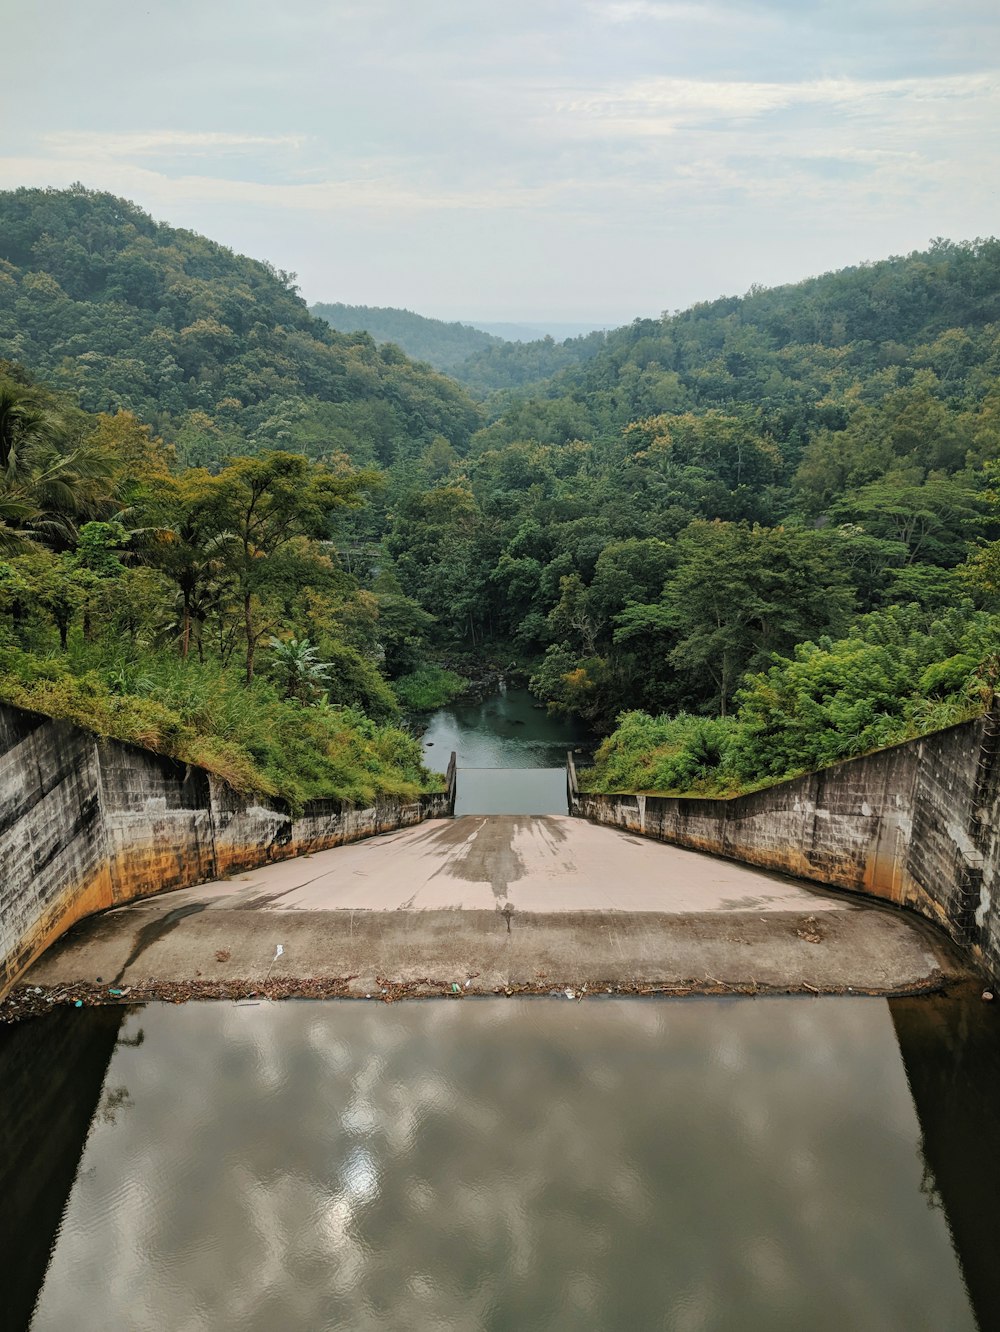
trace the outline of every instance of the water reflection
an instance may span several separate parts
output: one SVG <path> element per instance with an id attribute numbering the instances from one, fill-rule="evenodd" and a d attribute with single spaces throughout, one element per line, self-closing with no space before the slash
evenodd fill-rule
<path id="1" fill-rule="evenodd" d="M 451 751 L 456 751 L 459 766 L 470 768 L 563 768 L 567 749 L 590 745 L 592 741 L 586 729 L 577 721 L 550 716 L 526 689 L 510 689 L 506 693 L 481 701 L 459 701 L 432 714 L 423 738 L 426 764 L 437 771 L 444 771 Z"/>
<path id="2" fill-rule="evenodd" d="M 526 1000 L 386 1005 L 348 1003 L 151 1006 L 126 1023 L 126 1041 L 144 1028 L 143 1046 L 118 1043 L 105 1086 L 128 1088 L 128 1102 L 94 1121 L 32 1325 L 36 1332 L 67 1329 L 410 1329 L 661 1328 L 678 1329 L 972 1329 L 975 1325 L 942 1212 L 921 1191 L 920 1130 L 884 1001 L 821 999 L 677 1002 Z"/>
<path id="3" fill-rule="evenodd" d="M 0 1326 L 18 1330 L 27 1326 L 92 1121 L 96 1114 L 102 1122 L 112 1123 L 128 1092 L 105 1079 L 124 1012 L 111 1008 L 80 1015 L 63 1010 L 33 1022 L 0 1029 L 0 1268 L 3 1272 Z"/>
<path id="4" fill-rule="evenodd" d="M 889 1001 L 905 1070 L 921 1124 L 927 1195 L 946 1212 L 981 1330 L 1000 1328 L 1000 1266 L 997 1261 L 995 1221 L 1000 1200 L 1000 1010 L 978 1000 L 979 985 L 943 995 Z"/>

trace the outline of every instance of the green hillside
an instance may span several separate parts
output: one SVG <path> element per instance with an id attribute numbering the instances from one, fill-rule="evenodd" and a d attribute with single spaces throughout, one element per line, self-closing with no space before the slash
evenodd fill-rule
<path id="1" fill-rule="evenodd" d="M 709 303 L 609 333 L 586 363 L 569 367 L 528 394 L 507 393 L 492 403 L 493 419 L 433 489 L 396 506 L 387 542 L 403 587 L 437 617 L 438 632 L 476 652 L 501 643 L 533 665 L 533 689 L 550 704 L 611 731 L 623 709 L 649 717 L 620 740 L 630 760 L 608 769 L 601 781 L 679 787 L 699 781 L 747 782 L 886 742 L 981 707 L 1000 660 L 997 475 L 1000 452 L 1000 242 L 936 243 L 929 251 L 843 271 L 787 287 Z"/>
<path id="2" fill-rule="evenodd" d="M 1000 241 L 936 242 L 930 249 L 569 341 L 487 345 L 457 369 L 489 403 L 482 412 L 457 383 L 365 333 L 340 333 L 311 316 L 286 275 L 151 219 L 131 204 L 81 189 L 0 194 L 0 355 L 9 357 L 0 394 L 0 692 L 74 718 L 92 712 L 111 733 L 150 734 L 161 747 L 233 768 L 234 778 L 293 794 L 409 787 L 424 778 L 392 726 L 400 704 L 445 697 L 460 685 L 438 662 L 471 674 L 485 662 L 519 663 L 540 699 L 610 734 L 592 782 L 664 789 L 735 789 L 912 734 L 980 710 L 1000 675 Z"/>
<path id="3" fill-rule="evenodd" d="M 504 392 L 526 393 L 542 389 L 546 380 L 591 358 L 604 346 L 605 333 L 596 331 L 561 339 L 539 334 L 517 325 L 497 325 L 497 335 L 466 324 L 431 319 L 404 309 L 321 303 L 311 306 L 311 313 L 327 321 L 334 329 L 347 333 L 363 329 L 379 344 L 394 343 L 409 355 L 451 375 L 479 400 Z"/>
<path id="4" fill-rule="evenodd" d="M 547 398 L 567 395 L 584 406 L 595 425 L 616 426 L 655 412 L 741 407 L 770 412 L 779 431 L 782 415 L 802 433 L 821 419 L 816 409 L 864 384 L 869 397 L 911 383 L 922 371 L 931 373 L 948 398 L 968 392 L 981 397 L 997 371 L 997 328 L 1000 323 L 1000 241 L 990 239 L 963 244 L 938 240 L 929 250 L 847 269 L 773 289 L 755 288 L 745 296 L 717 299 L 657 320 L 643 319 L 606 334 L 595 355 L 551 379 L 541 391 Z"/>
<path id="5" fill-rule="evenodd" d="M 26 189 L 0 193 L 0 357 L 24 364 L 55 387 L 73 392 L 89 411 L 133 410 L 174 440 L 185 459 L 208 462 L 251 448 L 294 447 L 318 457 L 340 450 L 362 464 L 415 454 L 439 437 L 461 451 L 478 422 L 477 408 L 455 383 L 362 334 L 342 334 L 310 315 L 290 276 L 190 232 L 158 223 L 129 201 L 77 187 L 63 191 Z"/>
<path id="6" fill-rule="evenodd" d="M 501 346 L 502 339 L 460 322 L 448 322 L 422 316 L 405 309 L 348 305 L 340 303 L 318 303 L 309 308 L 312 314 L 340 332 L 349 333 L 360 330 L 368 333 L 378 344 L 392 342 L 413 358 L 426 362 L 438 370 L 452 372 L 471 356 L 493 346 Z"/>

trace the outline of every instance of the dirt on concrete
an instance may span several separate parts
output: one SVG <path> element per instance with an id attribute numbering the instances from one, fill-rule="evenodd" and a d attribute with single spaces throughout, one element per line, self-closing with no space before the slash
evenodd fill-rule
<path id="1" fill-rule="evenodd" d="M 289 912 L 214 910 L 163 913 L 159 921 L 144 920 L 155 904 L 147 903 L 81 924 L 36 965 L 0 1008 L 0 1019 L 11 1020 L 55 1003 L 139 1002 L 149 999 L 330 997 L 379 998 L 546 993 L 688 994 L 853 993 L 893 995 L 935 988 L 957 973 L 958 963 L 945 942 L 928 929 L 916 929 L 901 912 L 882 909 L 826 912 L 820 937 L 813 916 L 800 914 L 611 912 L 505 913 L 499 911 Z"/>
<path id="2" fill-rule="evenodd" d="M 286 999 L 361 999 L 390 1003 L 408 999 L 547 996 L 579 1001 L 604 997 L 682 997 L 703 996 L 832 995 L 886 997 L 926 995 L 940 990 L 953 979 L 939 976 L 930 981 L 897 987 L 893 990 L 840 987 L 821 989 L 805 984 L 778 987 L 755 983 L 729 984 L 694 978 L 678 983 L 637 982 L 609 985 L 597 982 L 553 985 L 548 981 L 521 982 L 488 990 L 427 977 L 399 983 L 378 976 L 374 990 L 363 993 L 351 984 L 355 977 L 327 978 L 272 977 L 262 984 L 251 980 L 143 983 L 117 995 L 103 986 L 83 984 L 48 989 L 26 986 L 17 986 L 0 1007 L 0 1024 L 17 1022 L 41 1015 L 59 1005 L 79 1008 L 118 1004 L 127 1006 L 151 1002 L 179 1002 L 216 1000 L 269 1002 Z"/>

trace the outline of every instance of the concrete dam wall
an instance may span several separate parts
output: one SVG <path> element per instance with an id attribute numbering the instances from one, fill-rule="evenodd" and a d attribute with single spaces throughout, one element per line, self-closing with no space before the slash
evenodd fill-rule
<path id="1" fill-rule="evenodd" d="M 1000 976 L 1000 709 L 983 717 L 750 794 L 726 799 L 676 798 L 637 794 L 593 794 L 579 791 L 572 756 L 568 756 L 568 794 L 571 814 L 641 835 L 877 897 L 917 911 L 943 927 L 995 977 Z"/>
<path id="2" fill-rule="evenodd" d="M 320 850 L 453 813 L 455 793 L 454 754 L 448 771 L 448 791 L 407 802 L 387 796 L 364 808 L 341 800 L 312 801 L 298 819 L 279 801 L 242 797 L 204 770 L 131 745 L 98 739 L 94 734 L 38 714 L 0 704 L 0 999 L 26 967 L 75 922 L 92 913 L 168 889 L 192 885 L 276 860 Z"/>

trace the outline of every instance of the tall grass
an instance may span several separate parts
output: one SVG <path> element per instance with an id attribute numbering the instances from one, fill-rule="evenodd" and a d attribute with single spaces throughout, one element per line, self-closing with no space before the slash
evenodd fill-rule
<path id="1" fill-rule="evenodd" d="M 404 708 L 412 712 L 428 712 L 443 706 L 466 691 L 470 685 L 470 681 L 455 673 L 436 665 L 425 665 L 408 675 L 399 678 L 393 682 L 393 688 Z"/>
<path id="2" fill-rule="evenodd" d="M 375 723 L 357 710 L 322 704 L 310 706 L 280 696 L 272 684 L 262 678 L 246 687 L 239 672 L 214 663 L 182 662 L 171 653 L 146 653 L 136 659 L 79 646 L 67 656 L 39 656 L 10 647 L 0 649 L 0 700 L 71 722 L 102 736 L 132 743 L 205 767 L 239 791 L 281 796 L 298 812 L 312 798 L 341 798 L 365 803 L 382 794 L 410 798 L 439 786 L 440 780 L 422 767 L 420 744 L 395 725 Z"/>

